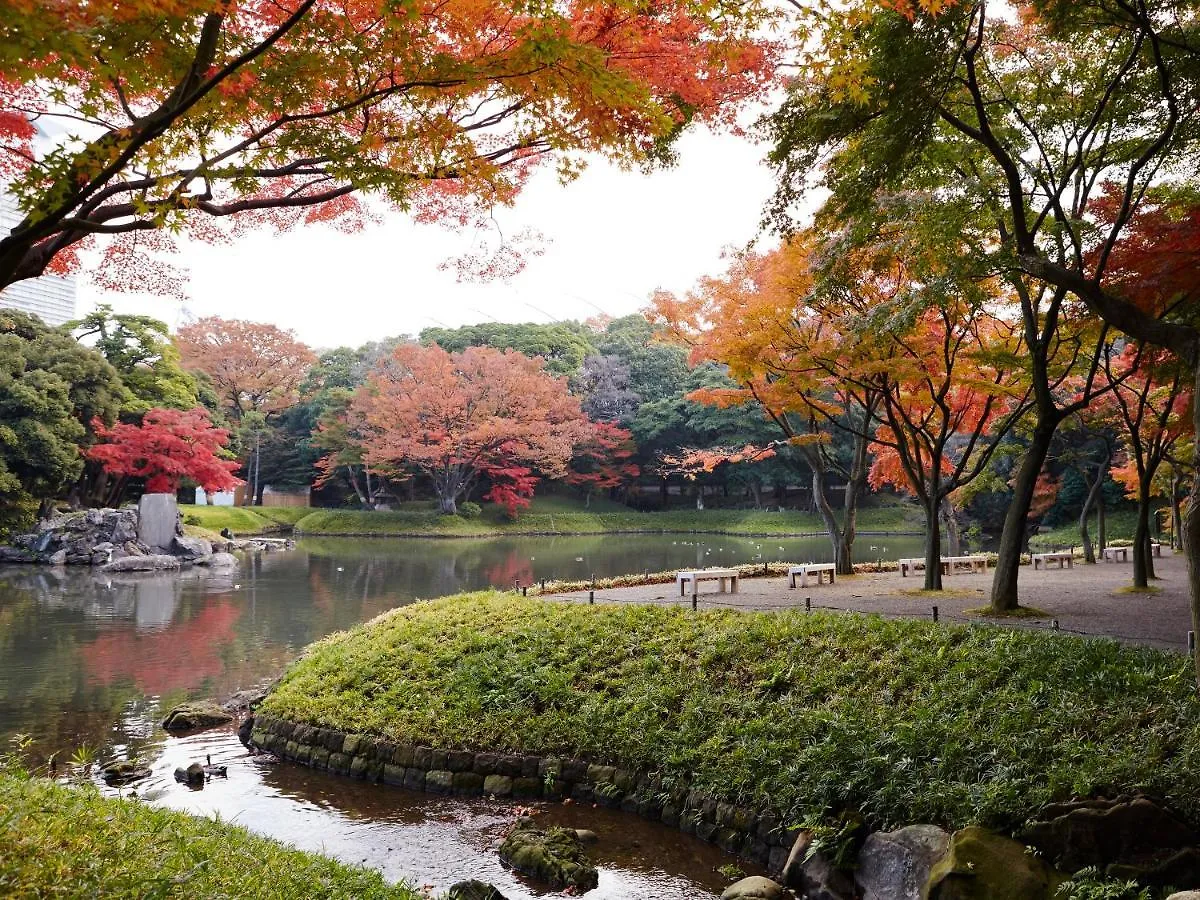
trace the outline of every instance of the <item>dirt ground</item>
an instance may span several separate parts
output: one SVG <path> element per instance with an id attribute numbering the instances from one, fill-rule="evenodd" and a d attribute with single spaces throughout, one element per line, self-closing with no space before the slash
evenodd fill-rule
<path id="1" fill-rule="evenodd" d="M 1088 566 L 1077 560 L 1073 569 L 1035 570 L 1023 565 L 1019 579 L 1021 604 L 1046 612 L 1046 619 L 994 619 L 964 613 L 968 609 L 986 606 L 993 574 L 955 574 L 944 578 L 944 591 L 938 594 L 922 592 L 923 575 L 904 577 L 895 572 L 864 574 L 838 578 L 836 583 L 788 590 L 786 577 L 742 578 L 739 593 L 718 593 L 716 582 L 701 582 L 698 604 L 700 609 L 721 607 L 763 611 L 804 606 L 807 597 L 814 608 L 886 615 L 931 618 L 936 604 L 940 620 L 959 622 L 991 622 L 1013 627 L 1047 629 L 1057 628 L 1070 633 L 1117 638 L 1123 641 L 1186 652 L 1190 618 L 1185 559 L 1163 548 L 1163 557 L 1154 560 L 1157 577 L 1150 592 L 1132 592 L 1132 562 L 1100 563 Z M 626 588 L 606 588 L 595 591 L 595 602 L 628 602 L 691 605 L 691 596 L 680 597 L 674 583 Z M 588 602 L 588 591 L 550 595 L 574 602 Z"/>

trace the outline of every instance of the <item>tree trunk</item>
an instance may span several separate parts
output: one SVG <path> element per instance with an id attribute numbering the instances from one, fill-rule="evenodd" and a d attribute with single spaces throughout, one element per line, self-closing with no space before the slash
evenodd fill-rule
<path id="1" fill-rule="evenodd" d="M 1171 549 L 1176 552 L 1182 548 L 1182 524 L 1180 491 L 1181 479 L 1176 469 L 1172 474 L 1171 491 Z"/>
<path id="2" fill-rule="evenodd" d="M 452 495 L 439 494 L 438 500 L 439 502 L 439 510 L 441 514 L 449 515 L 453 515 L 457 513 L 456 498 Z"/>
<path id="3" fill-rule="evenodd" d="M 1103 492 L 1101 491 L 1098 496 L 1097 503 L 1097 547 L 1098 553 L 1102 555 L 1107 546 L 1106 525 L 1106 510 Z"/>
<path id="4" fill-rule="evenodd" d="M 1102 488 L 1108 464 L 1107 457 L 1105 463 L 1098 467 L 1095 480 L 1088 484 L 1086 473 L 1081 471 L 1088 489 L 1079 520 L 1080 534 L 1084 552 L 1084 563 L 1089 564 L 1096 564 L 1096 556 L 1088 530 L 1088 520 Z"/>
<path id="5" fill-rule="evenodd" d="M 1007 612 L 1019 608 L 1018 581 L 1022 548 L 1026 537 L 1028 513 L 1033 501 L 1037 480 L 1049 452 L 1055 429 L 1051 424 L 1040 421 L 1033 431 L 1032 439 L 1013 482 L 1014 494 L 1006 513 L 1001 536 L 991 595 L 991 610 L 995 612 Z"/>
<path id="6" fill-rule="evenodd" d="M 1187 559 L 1192 631 L 1200 635 L 1200 440 L 1195 440 L 1193 451 L 1193 480 L 1190 500 L 1183 524 L 1183 550 Z M 1193 426 L 1195 434 L 1200 435 L 1200 403 L 1193 403 Z M 1200 364 L 1196 364 L 1194 374 L 1194 397 L 1200 397 Z M 1193 653 L 1193 662 L 1195 667 L 1197 686 L 1200 690 L 1200 654 Z"/>
<path id="7" fill-rule="evenodd" d="M 931 499 L 925 503 L 926 530 L 925 553 L 925 571 L 924 590 L 942 590 L 940 529 L 939 516 L 940 502 L 936 495 L 936 490 L 931 493 Z"/>
<path id="8" fill-rule="evenodd" d="M 1149 579 L 1154 577 L 1149 549 L 1150 537 L 1149 519 L 1150 501 L 1149 490 L 1145 479 L 1139 485 L 1137 505 L 1137 514 L 1133 550 L 1133 587 L 1142 588 L 1148 587 Z"/>
<path id="9" fill-rule="evenodd" d="M 853 575 L 852 545 L 853 539 L 853 517 L 847 520 L 847 530 L 843 530 L 829 501 L 825 488 L 823 468 L 819 461 L 810 461 L 812 495 L 815 507 L 824 525 L 831 544 L 834 557 L 835 570 L 838 575 Z"/>
<path id="10" fill-rule="evenodd" d="M 947 498 L 941 505 L 941 518 L 947 533 L 947 552 L 949 556 L 962 556 L 961 535 L 955 511 Z"/>

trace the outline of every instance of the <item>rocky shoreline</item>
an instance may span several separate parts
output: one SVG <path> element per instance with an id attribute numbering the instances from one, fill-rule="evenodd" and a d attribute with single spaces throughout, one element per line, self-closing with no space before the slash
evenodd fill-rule
<path id="1" fill-rule="evenodd" d="M 763 866 L 780 884 L 811 900 L 911 900 L 1004 897 L 1050 900 L 1070 874 L 1089 868 L 1156 887 L 1200 888 L 1200 835 L 1170 811 L 1146 796 L 1092 798 L 1049 806 L 1015 838 L 972 825 L 952 833 L 932 824 L 917 824 L 886 833 L 850 825 L 839 844 L 857 849 L 855 868 L 847 870 L 831 842 L 810 830 L 788 826 L 776 811 L 737 806 L 691 788 L 684 778 L 665 779 L 658 773 L 632 771 L 584 760 L 433 748 L 298 723 L 259 714 L 244 721 L 240 733 L 247 747 L 331 773 L 433 793 L 531 800 L 571 800 L 614 807 L 662 822 Z M 730 897 L 761 896 L 729 892 Z"/>
<path id="2" fill-rule="evenodd" d="M 230 537 L 218 541 L 187 535 L 172 496 L 165 513 L 168 517 L 166 528 L 160 528 L 150 539 L 139 508 L 131 506 L 118 509 L 93 509 L 58 514 L 39 523 L 35 531 L 13 538 L 8 546 L 0 545 L 0 563 L 90 566 L 106 572 L 167 571 L 191 565 L 225 567 L 237 565 L 237 559 L 231 551 L 261 552 L 295 545 L 289 540 L 255 538 L 240 540 Z"/>

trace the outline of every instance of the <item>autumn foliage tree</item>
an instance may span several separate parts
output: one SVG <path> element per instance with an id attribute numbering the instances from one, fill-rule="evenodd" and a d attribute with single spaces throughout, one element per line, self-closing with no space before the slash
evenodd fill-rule
<path id="1" fill-rule="evenodd" d="M 437 346 L 403 344 L 378 365 L 354 397 L 348 410 L 367 465 L 423 475 L 431 482 L 443 513 L 455 514 L 458 502 L 485 476 L 492 481 L 492 498 L 508 504 L 526 499 L 538 477 L 563 477 L 575 446 L 586 432 L 578 400 L 568 393 L 566 381 L 546 374 L 540 359 L 485 347 L 470 347 L 460 353 L 449 353 Z"/>
<path id="2" fill-rule="evenodd" d="M 575 448 L 564 480 L 569 484 L 584 490 L 589 506 L 592 493 L 622 487 L 638 477 L 641 469 L 633 460 L 638 450 L 630 431 L 611 422 L 591 422 Z"/>
<path id="3" fill-rule="evenodd" d="M 562 4 L 469 1 L 456 3 L 305 0 L 47 3 L 0 2 L 0 179 L 10 181 L 24 218 L 0 242 L 0 286 L 74 266 L 78 251 L 97 235 L 115 236 L 100 281 L 166 292 L 178 289 L 153 260 L 178 231 L 207 241 L 238 227 L 325 221 L 352 228 L 368 217 L 357 196 L 367 192 L 420 219 L 464 226 L 485 221 L 488 208 L 512 201 L 538 160 L 553 153 L 564 177 L 578 171 L 587 152 L 625 162 L 662 154 L 673 135 L 691 120 L 728 124 L 737 103 L 759 95 L 771 69 L 772 45 L 753 36 L 762 23 L 761 6 L 674 0 L 649 5 L 629 0 L 583 0 Z"/>
<path id="4" fill-rule="evenodd" d="M 228 491 L 242 482 L 232 474 L 240 466 L 236 461 L 225 458 L 229 432 L 213 426 L 206 410 L 198 407 L 187 411 L 159 408 L 148 410 L 139 425 L 119 423 L 108 428 L 99 420 L 92 424 L 102 442 L 88 449 L 87 456 L 100 463 L 109 474 L 129 478 L 144 478 L 146 493 L 175 493 L 183 479 L 190 479 L 209 492 Z"/>

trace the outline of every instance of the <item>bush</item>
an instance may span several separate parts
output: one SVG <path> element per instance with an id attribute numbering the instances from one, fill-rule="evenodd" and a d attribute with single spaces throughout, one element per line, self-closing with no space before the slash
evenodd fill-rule
<path id="1" fill-rule="evenodd" d="M 974 823 L 1012 831 L 1049 802 L 1097 792 L 1111 794 L 1139 790 L 1160 796 L 1193 822 L 1200 821 L 1200 706 L 1189 661 L 1182 655 L 1057 634 L 796 611 L 757 613 L 616 604 L 588 606 L 485 593 L 417 603 L 316 643 L 291 669 L 264 703 L 264 712 L 295 721 L 439 747 L 575 757 L 693 779 L 694 784 L 731 803 L 774 807 L 793 823 L 858 811 L 874 829 L 925 821 L 955 828 Z"/>
<path id="2" fill-rule="evenodd" d="M 483 510 L 481 505 L 470 501 L 465 501 L 457 505 L 457 515 L 465 519 L 473 519 L 477 518 L 481 515 Z"/>

